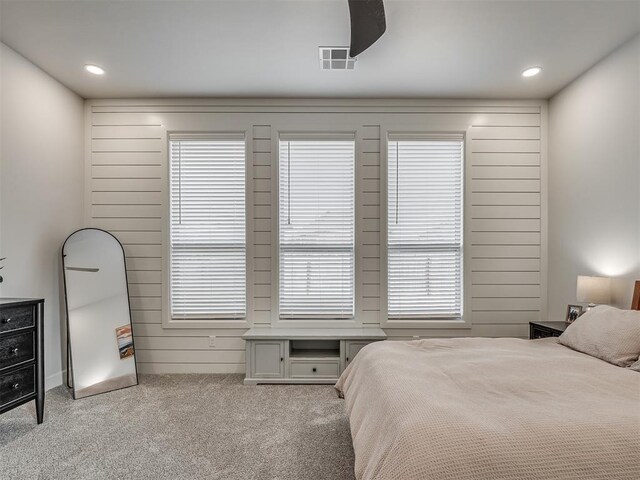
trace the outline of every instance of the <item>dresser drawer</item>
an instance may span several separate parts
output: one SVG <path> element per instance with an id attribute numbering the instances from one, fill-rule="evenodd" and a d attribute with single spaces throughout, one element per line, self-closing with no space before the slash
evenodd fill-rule
<path id="1" fill-rule="evenodd" d="M 35 323 L 32 306 L 17 306 L 19 307 L 0 308 L 0 334 L 6 332 L 25 328 L 34 327 Z"/>
<path id="2" fill-rule="evenodd" d="M 552 337 L 557 337 L 561 336 L 564 331 L 567 327 L 567 324 L 564 322 L 547 322 L 543 324 L 536 323 L 534 322 L 530 322 L 530 339 L 536 339 Z"/>
<path id="3" fill-rule="evenodd" d="M 35 331 L 28 331 L 24 333 L 14 334 L 0 336 L 0 371 L 6 368 L 26 362 L 31 361 L 35 359 Z"/>
<path id="4" fill-rule="evenodd" d="M 0 408 L 10 403 L 35 393 L 35 366 L 32 365 L 13 372 L 5 374 L 0 374 Z"/>
<path id="5" fill-rule="evenodd" d="M 536 325 L 531 328 L 530 335 L 530 339 L 535 339 L 546 338 L 551 336 L 551 332 L 549 329 L 539 326 Z"/>
<path id="6" fill-rule="evenodd" d="M 315 377 L 322 378 L 339 378 L 339 361 L 331 361 L 295 360 L 290 360 L 290 376 L 293 378 L 311 378 Z"/>

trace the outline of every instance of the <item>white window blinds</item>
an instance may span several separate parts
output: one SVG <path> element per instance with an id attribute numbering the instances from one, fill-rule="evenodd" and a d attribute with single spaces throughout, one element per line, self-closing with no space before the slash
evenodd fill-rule
<path id="1" fill-rule="evenodd" d="M 245 142 L 243 134 L 225 134 L 224 136 L 212 135 L 170 135 L 170 295 L 171 315 L 173 319 L 214 318 L 240 318 L 245 316 L 246 306 L 246 265 L 245 208 Z"/>
<path id="2" fill-rule="evenodd" d="M 353 316 L 354 288 L 354 263 L 355 143 L 353 135 L 327 138 L 313 137 L 304 139 L 282 136 L 279 143 L 279 312 L 281 318 L 348 318 Z"/>
<path id="3" fill-rule="evenodd" d="M 443 319 L 462 317 L 463 261 L 462 257 L 463 209 L 463 139 L 461 135 L 433 136 L 389 136 L 388 148 L 388 318 Z"/>

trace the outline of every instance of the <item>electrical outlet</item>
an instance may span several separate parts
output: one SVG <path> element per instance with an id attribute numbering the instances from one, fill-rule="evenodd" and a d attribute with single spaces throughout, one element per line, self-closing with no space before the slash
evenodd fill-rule
<path id="1" fill-rule="evenodd" d="M 216 345 L 216 336 L 209 336 L 209 347 L 215 347 Z"/>

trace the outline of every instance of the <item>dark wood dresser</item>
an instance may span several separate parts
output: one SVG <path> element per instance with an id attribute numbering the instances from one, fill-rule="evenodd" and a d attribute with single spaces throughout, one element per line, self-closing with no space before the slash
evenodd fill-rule
<path id="1" fill-rule="evenodd" d="M 42 423 L 44 411 L 44 374 L 43 299 L 0 298 L 0 414 L 32 400 L 36 402 L 37 424 Z"/>

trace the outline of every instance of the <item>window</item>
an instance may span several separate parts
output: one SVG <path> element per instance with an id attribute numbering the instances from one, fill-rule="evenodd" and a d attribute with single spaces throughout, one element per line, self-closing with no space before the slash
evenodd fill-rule
<path id="1" fill-rule="evenodd" d="M 245 225 L 245 144 L 244 135 L 222 135 L 170 135 L 170 312 L 173 319 L 234 318 L 243 318 L 246 312 L 246 248 Z"/>
<path id="2" fill-rule="evenodd" d="M 279 145 L 279 312 L 281 318 L 352 318 L 354 309 L 354 258 L 355 146 L 354 135 L 346 137 L 334 136 L 330 138 L 301 138 L 282 136 Z"/>
<path id="3" fill-rule="evenodd" d="M 463 261 L 462 257 L 463 189 L 463 139 L 461 135 L 429 137 L 395 135 L 388 138 L 388 218 L 387 222 L 388 252 L 388 318 L 445 319 L 462 318 Z"/>

